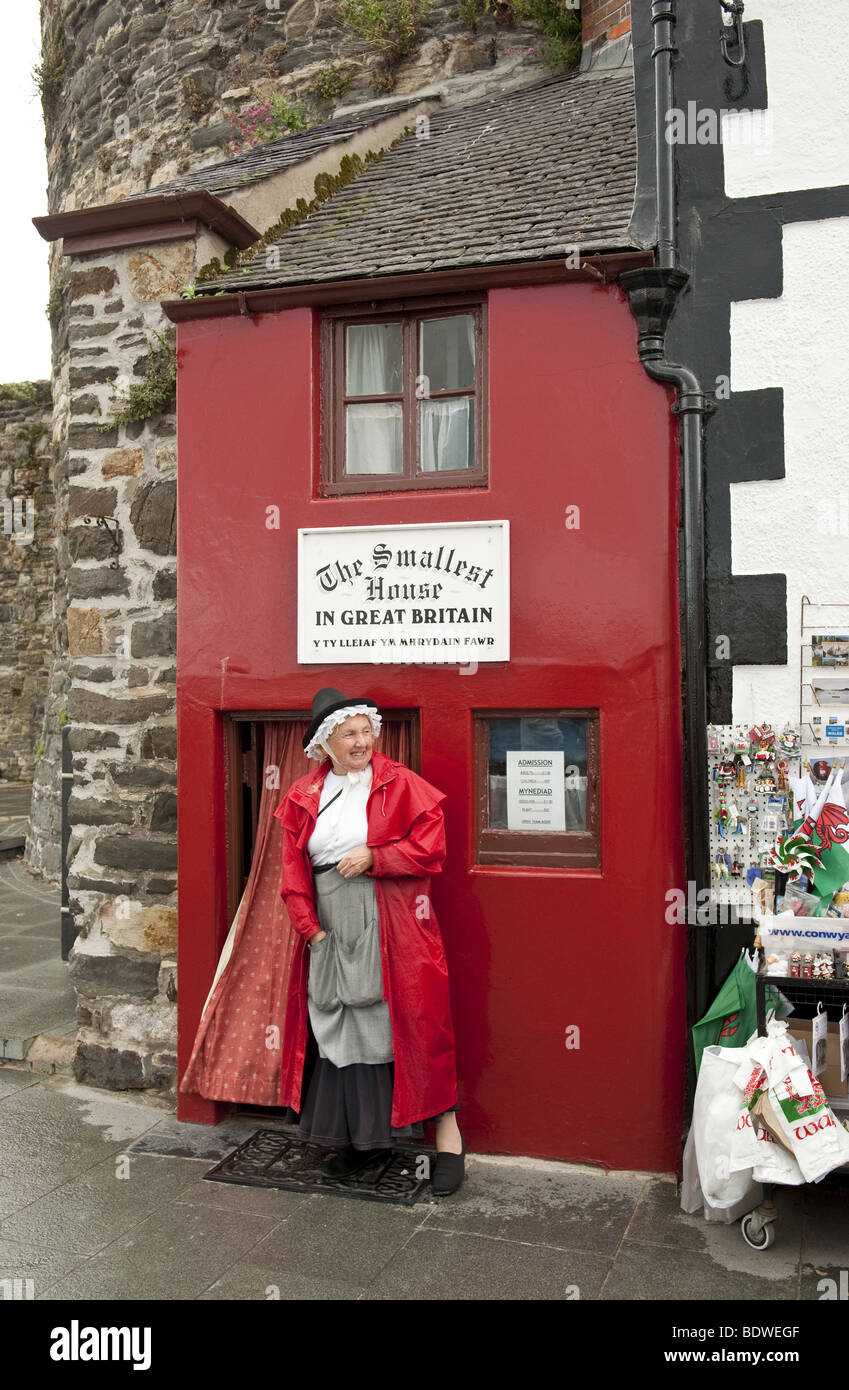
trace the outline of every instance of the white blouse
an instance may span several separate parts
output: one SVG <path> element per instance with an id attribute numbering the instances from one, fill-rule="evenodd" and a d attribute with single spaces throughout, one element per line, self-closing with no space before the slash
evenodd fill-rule
<path id="1" fill-rule="evenodd" d="M 366 844 L 368 836 L 367 805 L 372 779 L 372 766 L 370 762 L 365 771 L 368 779 L 364 782 L 350 779 L 347 775 L 338 776 L 330 769 L 325 778 L 319 804 L 319 815 L 313 832 L 307 843 L 307 851 L 313 865 L 336 864 L 349 850 Z M 326 811 L 321 809 L 333 801 Z"/>

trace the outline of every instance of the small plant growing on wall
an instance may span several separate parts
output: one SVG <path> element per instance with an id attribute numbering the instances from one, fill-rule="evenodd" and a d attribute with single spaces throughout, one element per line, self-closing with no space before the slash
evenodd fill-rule
<path id="1" fill-rule="evenodd" d="M 125 397 L 115 399 L 115 408 L 107 421 L 99 427 L 103 431 L 138 420 L 144 420 L 167 411 L 173 401 L 176 389 L 177 363 L 175 348 L 163 334 L 154 332 L 155 344 L 148 340 L 150 349 L 144 375 L 141 381 L 132 383 Z"/>
<path id="2" fill-rule="evenodd" d="M 458 0 L 458 13 L 464 24 L 473 29 L 484 16 L 491 16 L 495 21 L 515 24 L 530 21 L 538 26 L 542 34 L 542 47 L 539 55 L 552 68 L 573 68 L 579 63 L 581 54 L 581 22 L 577 0 Z M 535 49 L 529 49 L 529 53 L 535 54 Z"/>
<path id="3" fill-rule="evenodd" d="M 299 100 L 290 100 L 281 93 L 273 93 L 267 101 L 253 103 L 232 116 L 231 123 L 234 133 L 232 148 L 235 153 L 240 154 L 251 148 L 308 129 L 309 122 L 304 104 Z"/>
<path id="4" fill-rule="evenodd" d="M 351 85 L 353 78 L 351 71 L 338 64 L 334 64 L 321 69 L 310 84 L 310 92 L 323 99 L 331 100 L 340 96 L 346 92 Z"/>
<path id="5" fill-rule="evenodd" d="M 54 279 L 51 284 L 48 300 L 45 312 L 52 327 L 57 327 L 61 319 L 65 303 L 65 297 L 70 281 L 67 272 L 60 272 Z"/>
<path id="6" fill-rule="evenodd" d="M 32 76 L 39 92 L 45 117 L 53 117 L 58 106 L 67 67 L 64 33 L 60 32 L 44 39 L 42 47 L 42 62 L 33 68 Z"/>
<path id="7" fill-rule="evenodd" d="M 430 0 L 339 0 L 338 13 L 343 22 L 377 47 L 385 63 L 391 67 L 410 54 L 418 43 Z"/>
<path id="8" fill-rule="evenodd" d="M 37 399 L 37 390 L 34 383 L 26 381 L 15 383 L 7 383 L 0 385 L 0 399 L 9 399 L 18 401 L 24 404 L 35 404 Z"/>

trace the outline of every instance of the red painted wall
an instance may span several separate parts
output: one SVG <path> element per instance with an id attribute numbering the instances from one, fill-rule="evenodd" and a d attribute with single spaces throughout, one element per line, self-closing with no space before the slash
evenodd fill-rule
<path id="1" fill-rule="evenodd" d="M 489 298 L 490 483 L 486 489 L 313 500 L 318 394 L 317 316 L 308 308 L 261 316 L 189 322 L 179 328 L 178 634 L 180 1053 L 182 1074 L 226 929 L 221 709 L 305 708 L 323 684 L 370 695 L 386 706 L 421 706 L 422 774 L 446 792 L 449 859 L 433 891 L 450 965 L 460 1078 L 461 1122 L 470 1151 L 532 1155 L 653 1171 L 679 1168 L 685 1050 L 684 931 L 665 922 L 665 891 L 684 882 L 676 535 L 678 446 L 667 393 L 647 378 L 637 360 L 635 328 L 624 297 L 615 287 L 574 283 L 492 291 Z M 508 517 L 511 523 L 512 659 L 461 677 L 455 667 L 296 666 L 296 531 L 298 526 L 451 521 Z M 473 867 L 472 709 L 523 707 L 600 708 L 602 865 L 601 872 Z M 210 1122 L 226 1108 L 183 1097 L 180 1117 Z M 266 507 L 281 507 L 281 530 L 266 529 Z M 565 508 L 580 506 L 580 530 L 566 529 Z M 568 1026 L 580 1028 L 580 1048 L 564 1046 Z"/>

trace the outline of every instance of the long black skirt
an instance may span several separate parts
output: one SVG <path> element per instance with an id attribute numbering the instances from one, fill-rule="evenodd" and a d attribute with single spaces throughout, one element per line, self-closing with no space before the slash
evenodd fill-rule
<path id="1" fill-rule="evenodd" d="M 353 1063 L 339 1069 L 326 1058 L 319 1057 L 316 1061 L 300 1116 L 299 1136 L 321 1147 L 338 1147 L 351 1146 L 356 1149 L 389 1148 L 398 1140 L 423 1138 L 423 1121 L 401 1127 L 392 1127 L 390 1123 L 394 1077 L 394 1061 L 380 1064 Z M 289 1118 L 298 1118 L 290 1108 Z M 456 1104 L 450 1108 L 455 1111 L 460 1107 Z"/>

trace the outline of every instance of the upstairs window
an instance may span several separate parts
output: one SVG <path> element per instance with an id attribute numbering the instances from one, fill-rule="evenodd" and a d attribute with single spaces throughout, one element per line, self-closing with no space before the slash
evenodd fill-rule
<path id="1" fill-rule="evenodd" d="M 323 320 L 323 368 L 322 495 L 485 484 L 484 309 L 480 302 L 373 315 L 331 314 Z"/>

